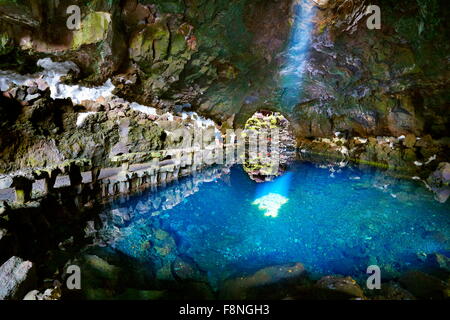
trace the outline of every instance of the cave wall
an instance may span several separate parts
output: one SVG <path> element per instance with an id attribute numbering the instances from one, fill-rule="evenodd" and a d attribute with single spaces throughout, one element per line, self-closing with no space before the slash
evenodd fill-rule
<path id="1" fill-rule="evenodd" d="M 431 134 L 434 138 L 449 137 L 448 78 L 448 7 L 443 0 L 396 1 L 392 0 L 329 0 L 313 1 L 317 5 L 308 63 L 305 70 L 301 102 L 287 109 L 280 104 L 280 67 L 285 59 L 285 52 L 293 22 L 293 7 L 303 1 L 281 0 L 174 0 L 72 1 L 65 0 L 53 1 L 1 0 L 0 5 L 0 68 L 15 67 L 23 72 L 29 70 L 37 58 L 49 55 L 59 60 L 73 60 L 83 68 L 80 81 L 99 84 L 111 77 L 116 85 L 118 94 L 133 100 L 160 108 L 189 107 L 213 118 L 224 127 L 241 126 L 258 109 L 278 110 L 290 119 L 297 137 L 326 137 L 337 131 L 359 136 L 416 134 Z M 365 11 L 368 3 L 381 6 L 382 30 L 368 30 Z M 81 29 L 73 32 L 65 26 L 67 18 L 66 7 L 73 4 L 80 5 L 82 14 Z"/>
<path id="2" fill-rule="evenodd" d="M 365 19 L 361 19 L 353 28 L 348 29 L 347 24 L 340 27 L 339 22 L 328 24 L 322 27 L 320 21 L 339 21 L 342 14 L 334 15 L 326 10 L 320 12 L 318 25 L 313 40 L 307 76 L 304 85 L 304 98 L 293 113 L 299 136 L 325 136 L 337 131 L 363 136 L 376 135 L 392 135 L 397 136 L 410 133 L 417 135 L 430 134 L 436 139 L 448 135 L 449 122 L 448 95 L 448 67 L 448 26 L 445 18 L 448 14 L 448 8 L 443 1 L 383 1 L 370 2 L 380 6 L 382 15 L 382 30 L 368 30 Z"/>

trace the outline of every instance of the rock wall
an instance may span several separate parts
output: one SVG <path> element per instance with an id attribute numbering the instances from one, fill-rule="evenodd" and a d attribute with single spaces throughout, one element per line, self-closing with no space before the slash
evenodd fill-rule
<path id="1" fill-rule="evenodd" d="M 332 7 L 319 11 L 316 31 L 312 41 L 312 48 L 305 78 L 303 99 L 295 108 L 293 114 L 294 123 L 298 124 L 297 128 L 298 136 L 326 137 L 337 131 L 363 136 L 390 135 L 398 136 L 410 133 L 416 135 L 431 134 L 435 139 L 448 135 L 448 73 L 440 67 L 447 65 L 448 43 L 444 39 L 448 38 L 448 28 L 444 17 L 449 13 L 443 1 L 370 1 L 380 6 L 382 15 L 381 30 L 369 30 L 366 26 L 366 19 L 362 18 L 350 28 L 351 19 L 342 19 L 348 6 L 341 9 L 342 13 Z M 358 7 L 350 8 L 347 12 L 358 12 Z"/>
<path id="2" fill-rule="evenodd" d="M 0 1 L 0 66 L 26 71 L 35 69 L 35 59 L 50 55 L 59 60 L 71 60 L 77 63 L 82 71 L 79 76 L 67 77 L 66 81 L 100 84 L 112 77 L 118 95 L 161 109 L 193 109 L 214 119 L 224 127 L 241 127 L 254 112 L 262 109 L 282 112 L 290 121 L 297 138 L 330 137 L 337 131 L 353 136 L 396 136 L 411 134 L 418 136 L 429 134 L 435 139 L 449 136 L 448 69 L 448 8 L 443 0 L 423 1 L 364 0 L 294 1 L 290 0 L 268 1 L 226 0 L 204 1 L 139 1 L 135 0 L 117 1 L 7 1 Z M 296 105 L 283 106 L 280 102 L 282 96 L 280 70 L 286 60 L 286 52 L 297 6 L 315 5 L 310 47 L 301 88 L 301 98 Z M 381 30 L 368 30 L 366 8 L 370 3 L 380 6 L 382 15 Z M 68 30 L 66 8 L 73 3 L 81 7 L 81 25 L 79 31 Z"/>

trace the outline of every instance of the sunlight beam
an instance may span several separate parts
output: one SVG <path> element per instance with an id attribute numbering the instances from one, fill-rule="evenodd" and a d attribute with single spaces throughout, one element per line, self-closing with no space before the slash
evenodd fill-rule
<path id="1" fill-rule="evenodd" d="M 280 72 L 282 92 L 281 102 L 284 107 L 291 108 L 300 102 L 303 80 L 311 42 L 311 37 L 313 30 L 313 20 L 316 14 L 316 8 L 311 0 L 299 0 L 294 5 L 294 22 L 292 28 L 290 39 L 286 55 L 286 61 Z"/>

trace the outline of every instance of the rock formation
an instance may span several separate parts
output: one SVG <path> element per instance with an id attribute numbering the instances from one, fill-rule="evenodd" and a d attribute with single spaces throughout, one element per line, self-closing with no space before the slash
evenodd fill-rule
<path id="1" fill-rule="evenodd" d="M 34 263 L 24 260 L 43 259 L 70 242 L 69 229 L 78 237 L 91 208 L 102 201 L 97 196 L 113 196 L 163 184 L 197 171 L 196 156 L 213 159 L 212 150 L 224 150 L 226 143 L 222 139 L 228 129 L 264 130 L 273 125 L 283 129 L 285 149 L 298 149 L 301 158 L 311 160 L 320 155 L 334 159 L 330 171 L 351 161 L 394 171 L 396 175 L 422 181 L 442 204 L 449 199 L 450 160 L 449 57 L 449 7 L 445 0 L 234 0 L 134 0 L 54 1 L 0 0 L 0 199 L 10 202 L 0 202 L 0 299 L 57 300 L 61 295 L 59 285 L 53 285 L 33 291 Z M 349 277 L 328 276 L 314 282 L 305 280 L 303 264 L 293 266 L 270 267 L 248 276 L 235 287 L 235 279 L 228 280 L 221 295 L 243 298 L 256 296 L 253 286 L 271 286 L 273 278 L 290 278 L 290 272 L 301 277 L 300 289 L 275 298 L 335 298 L 362 299 L 448 297 L 448 284 L 432 276 L 416 272 L 409 273 L 373 298 Z M 161 258 L 155 271 L 161 279 L 186 283 L 185 291 L 194 290 L 201 298 L 215 296 L 193 263 L 176 255 L 175 240 L 157 229 L 156 251 Z M 93 276 L 100 274 L 99 289 L 89 292 L 89 297 L 112 297 L 102 280 L 120 281 L 121 270 L 93 252 L 79 258 Z M 243 164 L 251 177 L 260 183 L 281 173 L 291 156 L 285 156 L 280 170 L 270 171 L 272 163 L 265 158 Z M 137 207 L 167 208 L 183 201 L 178 191 L 169 188 L 160 195 Z M 121 297 L 138 296 L 153 299 L 166 297 L 163 290 L 128 290 Z M 381 29 L 368 28 L 371 4 L 381 7 Z M 99 218 L 124 226 L 128 220 L 127 211 L 113 210 L 110 216 Z M 193 193 L 202 176 L 181 183 L 181 191 Z M 104 230 L 105 240 L 112 241 L 118 236 L 118 228 Z M 289 64 L 293 52 L 302 55 L 292 71 Z M 95 233 L 98 221 L 90 220 L 88 231 Z M 55 223 L 67 227 L 54 233 L 49 232 Z M 202 132 L 201 138 L 192 134 L 186 139 L 184 132 Z M 166 150 L 183 150 L 184 158 Z M 295 99 L 285 99 L 287 86 Z M 293 70 L 297 79 L 288 79 Z M 211 176 L 221 176 L 213 169 Z"/>

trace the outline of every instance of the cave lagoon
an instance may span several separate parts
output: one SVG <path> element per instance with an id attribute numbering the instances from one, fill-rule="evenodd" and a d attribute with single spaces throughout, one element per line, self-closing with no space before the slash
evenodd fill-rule
<path id="1" fill-rule="evenodd" d="M 449 255 L 450 222 L 448 218 L 450 211 L 448 204 L 439 203 L 421 181 L 394 177 L 380 169 L 337 162 L 324 162 L 320 164 L 298 160 L 291 164 L 285 173 L 271 182 L 257 183 L 251 180 L 241 165 L 208 169 L 194 183 L 191 176 L 166 186 L 117 199 L 100 212 L 101 223 L 88 246 L 81 250 L 92 271 L 103 263 L 113 269 L 115 276 L 102 283 L 103 289 L 99 288 L 99 280 L 83 283 L 83 288 L 90 299 L 98 293 L 102 297 L 126 290 L 127 283 L 118 284 L 119 271 L 130 274 L 137 273 L 130 278 L 139 278 L 138 274 L 146 274 L 160 281 L 193 280 L 208 284 L 212 290 L 227 295 L 234 280 L 248 277 L 256 282 L 252 285 L 269 284 L 286 276 L 282 266 L 279 272 L 268 272 L 270 279 L 255 280 L 255 272 L 276 266 L 292 265 L 295 270 L 300 262 L 304 269 L 301 275 L 316 280 L 328 275 L 352 276 L 363 288 L 369 275 L 366 268 L 373 265 L 380 267 L 383 284 L 411 270 L 426 270 L 432 267 L 434 255 Z"/>

